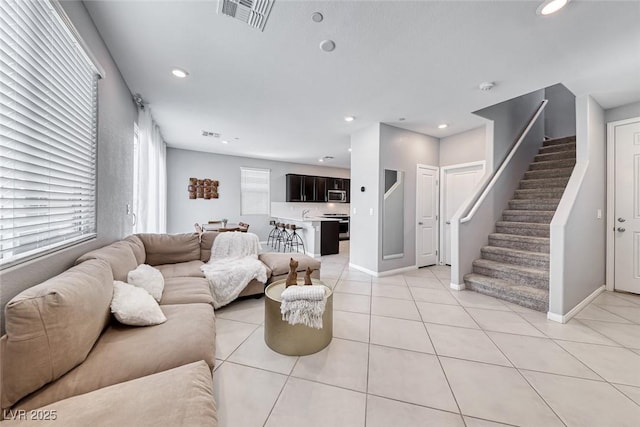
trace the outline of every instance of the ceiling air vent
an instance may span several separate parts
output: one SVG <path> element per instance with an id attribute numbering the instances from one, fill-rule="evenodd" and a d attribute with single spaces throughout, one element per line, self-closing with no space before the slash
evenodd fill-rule
<path id="1" fill-rule="evenodd" d="M 226 15 L 239 20 L 254 28 L 263 30 L 272 7 L 275 0 L 219 0 L 218 5 L 218 13 Z"/>

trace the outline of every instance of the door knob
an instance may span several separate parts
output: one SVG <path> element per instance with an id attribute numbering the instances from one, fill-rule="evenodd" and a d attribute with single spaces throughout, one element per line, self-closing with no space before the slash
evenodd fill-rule
<path id="1" fill-rule="evenodd" d="M 423 225 L 423 222 L 418 222 L 418 225 Z"/>
<path id="2" fill-rule="evenodd" d="M 626 221 L 624 218 L 620 217 L 619 219 L 618 217 L 618 222 L 623 223 Z"/>
<path id="3" fill-rule="evenodd" d="M 446 224 L 450 224 L 450 221 L 446 221 Z"/>
<path id="4" fill-rule="evenodd" d="M 618 232 L 622 232 L 626 231 L 626 229 L 622 227 L 618 227 L 617 230 Z"/>

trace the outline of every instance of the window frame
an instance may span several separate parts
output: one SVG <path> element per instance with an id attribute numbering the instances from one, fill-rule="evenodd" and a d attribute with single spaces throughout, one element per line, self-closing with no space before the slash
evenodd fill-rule
<path id="1" fill-rule="evenodd" d="M 82 234 L 78 236 L 68 237 L 61 241 L 23 251 L 5 258 L 0 258 L 0 271 L 23 264 L 38 258 L 44 257 L 97 238 L 98 228 L 98 151 L 99 129 L 99 80 L 105 76 L 104 70 L 84 41 L 59 2 L 55 0 L 37 0 L 35 7 L 42 7 L 43 16 L 50 17 L 52 21 L 53 31 L 64 35 L 57 41 L 62 44 L 53 45 L 60 49 L 71 49 L 77 56 L 77 60 L 83 63 L 83 72 L 91 72 L 93 84 L 91 90 L 92 119 L 89 127 L 92 134 L 89 140 L 85 140 L 87 150 L 91 153 L 90 157 L 82 167 L 88 167 L 90 174 L 87 182 L 91 183 L 91 187 L 85 187 L 89 194 L 80 196 L 79 201 L 89 200 L 93 205 L 89 214 L 86 207 L 82 208 L 82 221 L 89 221 L 80 226 L 89 230 L 79 230 Z M 38 157 L 38 151 L 42 154 L 52 143 L 45 138 L 34 138 L 44 146 L 32 155 Z M 52 198 L 50 190 L 40 190 L 44 195 L 42 199 L 51 208 L 50 202 L 56 199 Z M 61 123 L 72 127 L 81 122 L 74 118 L 68 118 Z M 35 173 L 23 168 L 15 168 L 7 168 L 13 173 L 24 171 L 24 173 Z M 18 45 L 20 56 L 25 55 L 26 48 L 22 45 Z M 27 112 L 37 119 L 38 113 L 32 109 Z M 46 45 L 39 44 L 40 52 L 46 51 Z M 79 77 L 80 70 L 74 79 L 82 79 L 87 77 Z M 5 230 L 15 230 L 15 224 Z M 11 240 L 20 238 L 12 235 Z M 9 218 L 16 218 L 13 212 Z M 22 246 L 18 245 L 14 247 L 19 250 Z M 10 122 L 8 126 L 10 132 L 12 128 Z M 38 181 L 25 181 L 33 184 Z M 55 43 L 55 37 L 49 37 Z M 26 139 L 22 144 L 29 144 Z M 45 236 L 46 231 L 39 232 Z M 57 199 L 64 202 L 68 199 Z M 12 185 L 9 190 L 16 188 Z M 32 157 L 23 157 L 28 160 Z M 78 180 L 79 184 L 84 181 Z"/>
<path id="2" fill-rule="evenodd" d="M 271 190 L 271 169 L 267 168 L 247 167 L 240 167 L 240 216 L 257 215 L 263 215 L 270 216 L 271 201 L 270 203 L 271 197 L 270 198 Z M 253 211 L 245 212 L 244 199 L 244 191 L 246 191 L 244 184 L 245 171 L 251 172 L 255 172 L 266 173 L 266 180 L 267 178 L 266 187 L 266 212 L 255 212 Z"/>

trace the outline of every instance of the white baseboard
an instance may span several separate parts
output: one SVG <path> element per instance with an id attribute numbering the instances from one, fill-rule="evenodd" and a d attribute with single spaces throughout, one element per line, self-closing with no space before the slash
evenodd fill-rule
<path id="1" fill-rule="evenodd" d="M 459 291 L 467 289 L 464 283 L 462 284 L 455 284 L 451 282 L 450 285 L 450 287 L 451 289 Z"/>
<path id="2" fill-rule="evenodd" d="M 560 323 L 566 323 L 589 304 L 603 292 L 605 291 L 605 284 L 599 287 L 583 300 L 573 308 L 565 315 L 549 312 L 547 314 L 547 319 L 553 321 Z"/>
<path id="3" fill-rule="evenodd" d="M 372 270 L 368 269 L 352 263 L 349 263 L 349 267 L 365 273 L 375 277 L 384 277 L 396 274 L 399 274 L 408 271 L 412 271 L 417 269 L 417 266 L 415 265 L 392 270 L 389 270 L 381 272 L 376 272 Z"/>

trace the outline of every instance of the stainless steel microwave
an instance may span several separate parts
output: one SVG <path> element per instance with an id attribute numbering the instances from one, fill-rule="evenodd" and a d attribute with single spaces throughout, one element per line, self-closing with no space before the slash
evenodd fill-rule
<path id="1" fill-rule="evenodd" d="M 328 190 L 327 193 L 327 198 L 328 202 L 332 202 L 345 203 L 346 201 L 346 191 L 342 190 Z"/>

